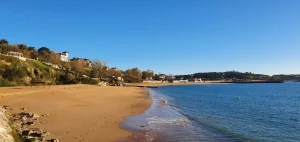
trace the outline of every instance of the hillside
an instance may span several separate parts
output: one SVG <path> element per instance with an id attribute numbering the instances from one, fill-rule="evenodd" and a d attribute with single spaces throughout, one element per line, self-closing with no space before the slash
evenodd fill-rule
<path id="1" fill-rule="evenodd" d="M 32 81 L 42 81 L 46 82 L 50 84 L 56 84 L 60 82 L 60 78 L 66 74 L 61 70 L 58 70 L 50 67 L 50 66 L 45 65 L 39 61 L 35 60 L 31 60 L 23 61 L 11 56 L 0 55 L 0 86 L 7 86 L 26 85 L 30 85 L 31 80 Z"/>

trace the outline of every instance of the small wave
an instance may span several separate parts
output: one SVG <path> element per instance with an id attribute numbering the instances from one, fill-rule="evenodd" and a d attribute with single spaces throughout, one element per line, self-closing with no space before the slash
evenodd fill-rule
<path id="1" fill-rule="evenodd" d="M 180 108 L 174 105 L 168 105 L 170 106 L 174 109 L 178 111 L 179 109 Z"/>
<path id="2" fill-rule="evenodd" d="M 192 123 L 189 119 L 185 118 L 179 118 L 181 117 L 175 118 L 165 118 L 154 116 L 155 117 L 147 118 L 147 120 L 150 126 L 152 126 L 156 124 L 169 125 L 179 125 L 188 126 L 192 124 Z"/>

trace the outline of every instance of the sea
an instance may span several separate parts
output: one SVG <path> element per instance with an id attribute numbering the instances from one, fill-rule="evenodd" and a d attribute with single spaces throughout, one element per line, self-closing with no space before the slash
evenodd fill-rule
<path id="1" fill-rule="evenodd" d="M 246 142 L 250 141 L 257 142 L 300 142 L 300 83 L 292 82 L 284 83 L 238 84 L 214 84 L 192 85 L 165 86 L 157 88 L 153 88 L 149 89 L 153 102 L 151 106 L 145 113 L 127 117 L 125 122 L 120 127 L 135 132 L 142 131 L 146 132 L 144 136 L 146 141 L 179 142 L 196 142 L 200 141 L 217 142 Z"/>

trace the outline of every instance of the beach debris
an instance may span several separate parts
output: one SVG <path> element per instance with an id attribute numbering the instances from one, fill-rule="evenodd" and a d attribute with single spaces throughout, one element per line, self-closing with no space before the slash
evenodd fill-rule
<path id="1" fill-rule="evenodd" d="M 22 110 L 28 110 L 28 108 L 19 108 Z"/>
<path id="2" fill-rule="evenodd" d="M 40 116 L 42 116 L 43 117 L 51 115 L 49 114 L 44 114 Z"/>
<path id="3" fill-rule="evenodd" d="M 168 101 L 166 100 L 163 101 L 165 102 L 163 103 L 168 104 Z"/>
<path id="4" fill-rule="evenodd" d="M 14 110 L 14 108 L 10 108 L 10 105 L 5 105 L 1 107 L 4 108 L 6 110 Z"/>
<path id="5" fill-rule="evenodd" d="M 47 131 L 42 130 L 37 128 L 33 129 L 29 129 L 25 130 L 22 131 L 22 136 L 25 136 L 27 138 L 38 138 L 50 135 L 51 134 Z"/>
<path id="6" fill-rule="evenodd" d="M 160 101 L 162 102 L 160 103 L 167 104 L 168 104 L 168 101 L 165 99 Z"/>
<path id="7" fill-rule="evenodd" d="M 27 120 L 27 116 L 22 116 L 21 119 L 21 121 L 26 121 Z"/>
<path id="8" fill-rule="evenodd" d="M 6 105 L 2 106 L 3 108 L 7 110 L 9 107 L 9 105 Z"/>
<path id="9" fill-rule="evenodd" d="M 31 126 L 35 124 L 35 122 L 33 121 L 29 121 L 31 122 L 23 122 L 22 125 L 27 125 Z"/>
<path id="10" fill-rule="evenodd" d="M 47 140 L 47 142 L 61 142 L 57 139 L 49 139 L 51 140 Z"/>
<path id="11" fill-rule="evenodd" d="M 34 118 L 36 118 L 41 117 L 37 114 L 33 114 L 29 117 Z"/>
<path id="12" fill-rule="evenodd" d="M 101 81 L 103 82 L 99 82 L 98 85 L 99 86 L 107 86 L 108 82 Z"/>

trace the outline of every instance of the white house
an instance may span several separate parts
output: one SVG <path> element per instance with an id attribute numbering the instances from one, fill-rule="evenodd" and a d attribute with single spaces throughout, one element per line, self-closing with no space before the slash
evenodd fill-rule
<path id="1" fill-rule="evenodd" d="M 20 59 L 21 60 L 27 61 L 26 60 L 26 59 L 23 55 L 23 53 L 15 52 L 11 52 L 13 51 L 7 53 L 8 56 L 12 56 Z"/>
<path id="2" fill-rule="evenodd" d="M 69 60 L 69 52 L 65 52 L 67 51 L 60 53 L 61 59 L 61 61 L 68 62 Z"/>

